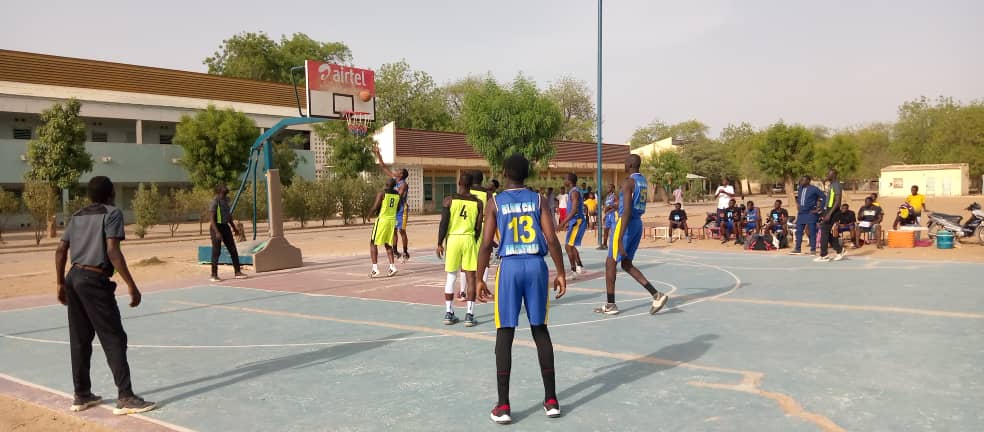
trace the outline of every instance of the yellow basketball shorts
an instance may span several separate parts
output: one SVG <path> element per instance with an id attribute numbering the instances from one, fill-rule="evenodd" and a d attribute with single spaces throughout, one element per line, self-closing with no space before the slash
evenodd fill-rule
<path id="1" fill-rule="evenodd" d="M 477 271 L 477 252 L 478 246 L 473 235 L 449 235 L 446 242 L 445 255 L 445 272 L 456 272 L 460 270 L 467 271 Z"/>
<path id="2" fill-rule="evenodd" d="M 395 230 L 396 220 L 391 218 L 378 218 L 375 223 L 372 232 L 371 243 L 377 245 L 393 245 Z"/>

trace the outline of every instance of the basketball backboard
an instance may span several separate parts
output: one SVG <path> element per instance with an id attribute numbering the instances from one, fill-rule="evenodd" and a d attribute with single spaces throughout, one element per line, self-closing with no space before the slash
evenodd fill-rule
<path id="1" fill-rule="evenodd" d="M 375 91 L 374 74 L 372 70 L 356 68 L 317 61 L 307 60 L 305 64 L 305 71 L 307 98 L 307 113 L 309 117 L 318 117 L 338 119 L 342 119 L 345 112 L 352 111 L 368 113 L 369 120 L 375 120 Z"/>

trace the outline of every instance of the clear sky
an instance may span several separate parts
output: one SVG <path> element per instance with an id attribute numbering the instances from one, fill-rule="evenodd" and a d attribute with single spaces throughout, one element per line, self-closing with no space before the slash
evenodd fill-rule
<path id="1" fill-rule="evenodd" d="M 916 1 L 864 1 L 731 0 L 681 1 L 607 0 L 604 11 L 604 141 L 625 142 L 635 128 L 657 118 L 669 123 L 695 118 L 710 125 L 714 134 L 729 123 L 747 121 L 760 128 L 778 120 L 838 128 L 895 118 L 899 103 L 921 96 L 948 95 L 964 101 L 984 98 L 984 0 Z M 240 31 L 264 31 L 274 37 L 301 31 L 320 41 L 343 41 L 353 50 L 356 66 L 377 69 L 381 64 L 404 59 L 442 83 L 470 74 L 490 73 L 504 81 L 522 72 L 545 86 L 561 75 L 573 75 L 596 89 L 596 1 L 509 0 L 323 1 L 178 0 L 154 2 L 131 0 L 49 0 L 41 2 L 4 2 L 4 23 L 0 28 L 0 48 L 205 72 L 202 60 L 213 53 L 223 39 Z"/>

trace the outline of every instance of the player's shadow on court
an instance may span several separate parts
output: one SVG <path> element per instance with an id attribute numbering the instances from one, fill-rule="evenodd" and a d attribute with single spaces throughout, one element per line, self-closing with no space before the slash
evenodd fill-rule
<path id="1" fill-rule="evenodd" d="M 715 334 L 705 334 L 696 337 L 686 343 L 670 345 L 643 357 L 614 364 L 595 369 L 598 374 L 558 392 L 558 398 L 566 416 L 601 396 L 623 397 L 615 392 L 622 386 L 642 379 L 657 373 L 674 368 L 680 364 L 697 360 L 709 351 L 713 341 L 720 337 Z M 538 405 L 522 412 L 517 418 L 521 419 L 543 409 Z"/>
<path id="2" fill-rule="evenodd" d="M 414 333 L 404 332 L 384 337 L 383 341 L 334 345 L 314 350 L 266 360 L 244 364 L 231 370 L 154 389 L 144 392 L 149 395 L 179 389 L 190 388 L 184 392 L 160 400 L 159 404 L 164 405 L 220 389 L 246 381 L 255 379 L 289 369 L 300 369 L 319 366 L 340 359 L 385 346 L 399 339 L 411 336 Z"/>
<path id="3" fill-rule="evenodd" d="M 734 285 L 717 288 L 688 288 L 684 294 L 678 293 L 674 295 L 670 295 L 670 298 L 660 315 L 679 311 L 676 307 L 686 303 L 697 301 L 701 299 L 713 297 L 724 293 L 734 289 Z M 638 309 L 651 307 L 649 302 L 643 302 L 621 310 L 622 314 L 631 312 Z M 742 282 L 739 288 L 752 285 L 750 283 Z"/>

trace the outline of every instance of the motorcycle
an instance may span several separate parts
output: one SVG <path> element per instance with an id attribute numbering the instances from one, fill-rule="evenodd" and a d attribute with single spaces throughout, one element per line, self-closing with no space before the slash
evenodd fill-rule
<path id="1" fill-rule="evenodd" d="M 956 238 L 964 238 L 977 237 L 980 242 L 984 243 L 984 212 L 979 204 L 975 202 L 965 209 L 971 212 L 971 216 L 966 222 L 961 225 L 962 217 L 959 215 L 952 215 L 935 212 L 930 215 L 927 225 L 929 238 L 935 238 L 937 232 L 941 230 L 946 230 L 952 232 Z"/>

